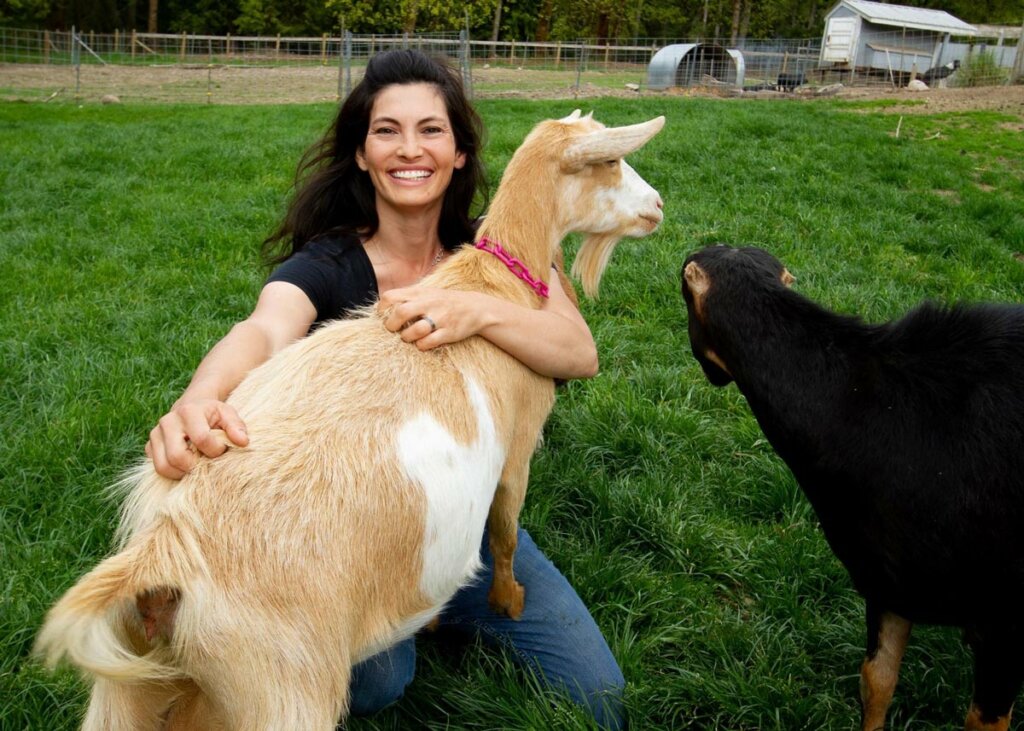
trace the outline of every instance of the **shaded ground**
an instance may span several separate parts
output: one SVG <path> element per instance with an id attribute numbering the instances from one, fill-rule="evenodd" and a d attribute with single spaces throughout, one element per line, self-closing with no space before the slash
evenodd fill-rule
<path id="1" fill-rule="evenodd" d="M 82 103 L 98 103 L 104 95 L 113 95 L 123 102 L 149 101 L 234 104 L 335 102 L 347 86 L 359 82 L 358 71 L 349 76 L 334 65 L 280 66 L 171 65 L 167 66 L 115 66 L 83 65 L 78 71 L 72 66 L 21 64 L 0 64 L 0 98 L 7 100 L 76 100 Z M 551 69 L 494 68 L 478 67 L 473 69 L 473 88 L 476 98 L 572 99 L 602 96 L 669 95 L 733 97 L 736 90 L 707 88 L 673 89 L 661 92 L 631 90 L 627 85 L 643 87 L 646 71 L 641 65 L 612 70 L 589 71 L 578 74 L 575 68 Z M 872 110 L 902 114 L 953 112 L 971 110 L 996 110 L 1024 118 L 1024 85 L 955 89 L 937 89 L 915 92 L 883 86 L 842 88 L 832 97 L 844 100 L 870 102 Z M 818 97 L 800 92 L 789 94 L 770 92 L 746 93 L 741 97 L 802 99 Z"/>

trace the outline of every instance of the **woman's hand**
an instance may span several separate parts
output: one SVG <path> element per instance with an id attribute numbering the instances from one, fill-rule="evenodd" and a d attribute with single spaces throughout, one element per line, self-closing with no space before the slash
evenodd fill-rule
<path id="1" fill-rule="evenodd" d="M 422 351 L 477 335 L 483 337 L 540 375 L 563 380 L 592 377 L 599 371 L 596 347 L 588 327 L 573 302 L 563 289 L 559 277 L 553 275 L 549 282 L 549 298 L 542 301 L 538 309 L 526 307 L 482 293 L 415 286 L 385 291 L 379 299 L 379 311 L 387 313 L 384 323 L 391 332 L 400 332 L 403 340 L 414 344 Z"/>
<path id="2" fill-rule="evenodd" d="M 176 404 L 158 423 L 151 432 L 144 451 L 154 462 L 154 467 L 159 474 L 170 479 L 179 479 L 194 467 L 201 454 L 210 457 L 221 456 L 227 448 L 222 439 L 212 430 L 221 429 L 230 441 L 240 447 L 246 446 L 249 440 L 244 423 L 232 406 L 216 399 L 198 399 Z"/>
<path id="3" fill-rule="evenodd" d="M 457 342 L 478 334 L 486 322 L 482 316 L 486 306 L 486 297 L 478 293 L 418 286 L 387 290 L 381 295 L 378 307 L 383 311 L 391 310 L 384 322 L 386 328 L 393 332 L 399 332 L 404 341 L 415 344 L 420 350 L 429 350 L 445 344 Z"/>
<path id="4" fill-rule="evenodd" d="M 225 401 L 246 374 L 289 343 L 303 336 L 316 317 L 315 307 L 301 289 L 289 283 L 272 281 L 264 287 L 254 310 L 246 320 L 236 324 L 228 334 L 212 348 L 199 365 L 188 388 L 152 431 L 145 449 L 159 475 L 172 479 L 179 479 L 196 465 L 200 454 L 210 457 L 220 456 L 226 449 L 224 436 L 239 447 L 247 446 L 249 441 L 244 424 L 235 409 Z"/>

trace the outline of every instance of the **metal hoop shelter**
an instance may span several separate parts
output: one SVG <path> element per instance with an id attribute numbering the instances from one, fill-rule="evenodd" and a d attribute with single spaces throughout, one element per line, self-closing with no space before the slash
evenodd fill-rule
<path id="1" fill-rule="evenodd" d="M 739 50 L 726 48 L 714 43 L 685 43 L 665 46 L 656 52 L 652 58 L 648 67 L 647 88 L 655 90 L 659 90 L 671 87 L 686 87 L 703 83 L 707 77 L 742 88 L 744 83 L 745 65 L 742 54 Z"/>

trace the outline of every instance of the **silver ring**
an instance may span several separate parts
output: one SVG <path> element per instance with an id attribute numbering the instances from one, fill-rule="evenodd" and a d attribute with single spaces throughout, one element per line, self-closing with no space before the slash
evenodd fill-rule
<path id="1" fill-rule="evenodd" d="M 431 333 L 435 332 L 437 327 L 436 323 L 427 315 L 423 315 L 420 319 L 428 322 L 431 328 Z"/>

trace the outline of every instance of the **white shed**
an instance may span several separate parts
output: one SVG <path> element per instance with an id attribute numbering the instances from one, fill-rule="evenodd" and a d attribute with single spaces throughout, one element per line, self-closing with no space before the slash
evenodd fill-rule
<path id="1" fill-rule="evenodd" d="M 944 63 L 943 50 L 952 36 L 975 36 L 977 28 L 944 11 L 881 3 L 870 0 L 841 0 L 825 15 L 825 27 L 820 58 L 822 65 L 850 69 L 873 69 L 908 72 L 915 68 L 921 72 Z"/>

